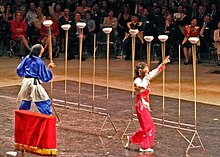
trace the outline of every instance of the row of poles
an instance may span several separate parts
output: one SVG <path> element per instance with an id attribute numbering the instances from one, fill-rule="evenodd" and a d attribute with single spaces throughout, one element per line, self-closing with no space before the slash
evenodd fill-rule
<path id="1" fill-rule="evenodd" d="M 78 93 L 78 98 L 77 109 L 92 112 L 90 113 L 95 113 L 106 116 L 102 125 L 100 135 L 103 130 L 104 132 L 104 126 L 107 122 L 107 120 L 109 120 L 116 134 L 117 132 L 116 128 L 110 117 L 109 112 L 109 52 L 110 34 L 112 30 L 112 28 L 104 28 L 103 31 L 107 36 L 107 56 L 106 63 L 107 61 L 106 80 L 106 106 L 105 108 L 101 107 L 95 107 L 94 100 L 95 102 L 95 76 L 96 70 L 95 72 L 96 61 L 95 63 L 96 55 L 96 49 L 97 51 L 96 42 L 96 36 L 94 36 L 94 53 L 93 58 L 94 56 L 93 67 L 93 97 L 92 106 L 81 104 L 80 99 L 81 101 L 81 86 L 82 66 L 82 55 L 83 35 L 83 30 L 86 25 L 87 24 L 83 22 L 79 22 L 76 24 L 79 31 L 79 68 Z M 69 24 L 65 24 L 60 27 L 65 31 L 65 59 L 65 77 L 64 88 L 65 100 L 55 99 L 53 99 L 52 106 L 58 120 L 59 123 L 60 119 L 56 112 L 54 106 L 53 108 L 53 104 L 59 105 L 61 104 L 55 103 L 54 102 L 54 101 L 65 104 L 64 107 L 66 107 L 70 108 L 71 107 L 66 105 L 69 104 L 76 105 L 76 103 L 71 102 L 67 101 L 67 78 L 68 68 L 67 70 L 68 65 L 67 61 L 68 41 L 68 30 L 70 29 L 71 25 Z M 50 45 L 49 50 L 50 62 L 53 62 L 52 57 L 52 47 L 51 30 L 50 26 L 54 23 L 50 20 L 46 20 L 42 23 L 49 29 Z M 51 82 L 51 95 L 52 97 L 53 85 L 53 79 Z M 91 110 L 81 108 L 82 106 L 84 107 L 91 108 Z"/>
<path id="2" fill-rule="evenodd" d="M 181 119 L 180 88 L 180 65 L 181 61 L 180 56 L 180 44 L 179 47 L 179 111 L 178 115 L 179 117 L 178 122 L 171 121 L 165 120 L 165 70 L 163 70 L 162 78 L 163 82 L 162 86 L 162 107 L 163 109 L 162 118 L 152 118 L 158 120 L 163 123 L 155 123 L 166 127 L 175 128 L 184 138 L 189 144 L 186 153 L 188 153 L 189 148 L 196 148 L 201 146 L 204 150 L 204 147 L 197 131 L 197 108 L 196 79 L 196 45 L 200 38 L 194 37 L 190 37 L 189 40 L 192 44 L 193 71 L 194 95 L 194 125 L 191 124 L 181 123 Z M 95 59 L 97 47 L 96 46 L 96 36 L 94 36 L 94 46 L 93 77 L 93 95 L 92 110 L 89 112 L 96 113 L 93 109 L 99 109 L 106 112 L 106 114 L 102 114 L 102 112 L 97 112 L 106 116 L 102 126 L 101 131 L 103 131 L 104 125 L 109 118 L 114 130 L 116 135 L 117 131 L 116 128 L 110 117 L 108 110 L 109 110 L 109 56 L 110 34 L 113 28 L 104 28 L 103 31 L 107 36 L 107 56 L 106 60 L 107 64 L 106 77 L 106 109 L 100 108 L 94 106 L 95 88 Z M 133 112 L 135 93 L 133 80 L 134 76 L 135 50 L 135 44 L 136 36 L 139 32 L 138 29 L 130 29 L 129 33 L 131 34 L 132 42 L 132 76 L 131 80 L 132 84 L 132 95 L 131 114 L 131 118 L 122 136 L 122 139 L 125 135 L 131 123 L 136 118 Z M 87 23 L 80 22 L 76 24 L 80 31 L 79 34 L 79 68 L 78 97 L 78 109 L 80 109 L 81 82 L 82 56 L 83 31 L 83 29 Z M 65 55 L 65 97 L 67 97 L 67 61 L 68 39 L 68 31 L 71 26 L 70 24 L 66 24 L 61 26 L 63 30 L 65 30 L 66 34 Z M 147 43 L 147 64 L 150 70 L 151 64 L 151 43 L 154 38 L 153 36 L 145 36 L 144 38 Z M 50 45 L 49 50 L 50 62 L 53 62 L 52 57 L 52 46 L 51 31 L 50 26 L 54 23 L 50 20 L 45 20 L 43 24 L 49 28 Z M 168 36 L 166 35 L 159 35 L 158 38 L 161 42 L 162 58 L 163 61 L 165 59 L 166 43 Z M 190 131 L 194 132 L 193 136 L 190 141 L 190 139 L 183 135 L 180 130 Z M 193 143 L 195 136 L 197 136 L 200 142 L 200 146 L 194 146 Z M 65 102 L 64 100 L 52 99 L 67 104 L 67 98 L 65 98 Z M 51 81 L 51 95 L 53 88 L 53 81 Z M 59 122 L 60 120 L 53 106 L 52 105 Z M 173 124 L 178 124 L 178 126 L 173 126 Z M 189 127 L 193 127 L 193 129 L 188 129 Z"/>

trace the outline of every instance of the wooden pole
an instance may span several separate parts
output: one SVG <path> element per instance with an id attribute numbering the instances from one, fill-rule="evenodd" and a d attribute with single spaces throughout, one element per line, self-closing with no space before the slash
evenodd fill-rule
<path id="1" fill-rule="evenodd" d="M 151 42 L 147 42 L 147 64 L 150 71 L 150 67 L 151 53 Z"/>
<path id="2" fill-rule="evenodd" d="M 95 93 L 95 81 L 96 67 L 96 34 L 94 34 L 94 45 L 93 60 L 93 95 L 92 100 L 93 98 L 92 105 L 92 112 L 94 112 L 94 107 Z"/>
<path id="3" fill-rule="evenodd" d="M 78 92 L 79 92 L 78 95 L 79 93 L 78 98 L 78 110 L 80 107 L 80 101 L 81 87 L 81 75 L 82 71 L 81 73 L 82 65 L 82 49 L 83 35 L 83 29 L 79 29 L 79 77 Z"/>

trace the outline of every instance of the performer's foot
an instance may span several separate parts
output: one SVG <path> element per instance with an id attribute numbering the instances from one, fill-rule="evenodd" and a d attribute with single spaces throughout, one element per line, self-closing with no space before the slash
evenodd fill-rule
<path id="1" fill-rule="evenodd" d="M 153 153 L 155 151 L 151 148 L 144 149 L 140 148 L 139 150 L 140 152 L 144 152 Z"/>
<path id="2" fill-rule="evenodd" d="M 130 136 L 127 136 L 127 142 L 124 147 L 124 148 L 128 148 L 129 147 L 131 143 L 130 138 Z"/>

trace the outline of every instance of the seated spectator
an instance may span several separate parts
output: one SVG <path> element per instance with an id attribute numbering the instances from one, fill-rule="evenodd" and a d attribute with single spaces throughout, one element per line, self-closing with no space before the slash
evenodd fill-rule
<path id="1" fill-rule="evenodd" d="M 96 26 L 95 32 L 97 35 L 100 31 L 100 17 L 101 19 L 99 9 L 99 4 L 97 3 L 93 3 L 92 5 L 92 9 L 91 14 L 92 18 L 95 22 Z"/>
<path id="2" fill-rule="evenodd" d="M 127 23 L 131 21 L 131 16 L 129 7 L 127 5 L 123 5 L 121 13 L 120 12 L 117 18 L 118 24 L 117 30 L 118 28 L 118 34 L 120 39 L 123 40 L 125 35 L 125 28 L 127 27 Z"/>
<path id="3" fill-rule="evenodd" d="M 26 23 L 25 21 L 21 19 L 21 14 L 18 10 L 15 14 L 15 20 L 13 20 L 10 22 L 11 30 L 11 39 L 16 42 L 20 44 L 20 54 L 19 52 L 20 57 L 22 57 L 24 48 L 25 46 L 29 51 L 30 49 L 30 48 L 26 39 L 26 32 L 27 30 Z"/>
<path id="4" fill-rule="evenodd" d="M 54 12 L 50 15 L 52 15 L 52 19 L 54 22 L 58 22 L 60 17 L 64 16 L 63 15 L 63 10 L 62 12 L 61 8 L 62 10 L 61 5 L 60 3 L 56 3 L 54 6 Z"/>
<path id="5" fill-rule="evenodd" d="M 128 21 L 124 40 L 124 43 L 123 47 L 126 54 L 125 60 L 129 60 L 131 55 L 131 36 L 130 38 L 131 34 L 129 32 L 130 29 L 138 29 L 139 31 L 136 38 L 136 45 L 135 49 L 136 55 L 138 51 L 139 52 L 141 51 L 137 49 L 140 49 L 141 44 L 145 43 L 144 42 L 143 37 L 143 33 L 142 22 L 139 22 L 138 20 L 138 16 L 137 14 L 133 14 L 131 17 L 131 22 L 129 22 Z M 135 56 L 136 59 L 139 59 L 137 58 L 139 57 Z"/>
<path id="6" fill-rule="evenodd" d="M 78 12 L 76 12 L 75 15 L 75 21 L 74 19 L 71 23 L 71 27 L 70 27 L 68 35 L 69 35 L 68 48 L 68 60 L 74 59 L 75 57 L 75 55 L 78 50 L 79 53 L 79 39 L 80 35 L 82 38 L 82 35 L 78 28 L 77 27 L 77 23 L 80 22 L 85 22 L 85 21 L 81 19 L 81 14 Z M 85 39 L 87 38 L 88 34 L 88 27 L 84 27 L 83 32 L 83 45 L 82 49 L 84 49 L 81 51 L 84 52 L 85 49 Z M 85 59 L 84 53 L 83 52 L 82 54 L 82 60 L 86 60 Z M 78 45 L 74 46 L 74 43 Z M 77 49 L 74 49 L 75 48 Z"/>
<path id="7" fill-rule="evenodd" d="M 207 15 L 205 15 L 203 20 L 203 24 L 199 33 L 201 45 L 200 46 L 200 50 L 198 56 L 198 60 L 199 58 L 198 62 L 201 63 L 201 61 L 200 54 L 206 56 L 208 56 L 209 47 L 213 42 L 212 37 L 213 33 L 213 29 L 214 27 L 211 22 L 211 17 L 208 13 Z"/>
<path id="8" fill-rule="evenodd" d="M 85 14 L 85 18 L 86 24 L 88 28 L 88 32 L 89 30 L 88 35 L 86 41 L 87 52 L 90 53 L 91 56 L 93 54 L 94 44 L 94 37 L 95 27 L 96 29 L 95 21 L 91 19 L 91 13 L 90 11 L 86 11 Z"/>
<path id="9" fill-rule="evenodd" d="M 184 57 L 185 55 L 185 60 L 184 64 L 186 65 L 190 62 L 192 50 L 192 45 L 188 39 L 190 38 L 188 37 L 198 37 L 199 35 L 200 28 L 197 25 L 196 27 L 197 21 L 196 17 L 195 19 L 194 17 L 191 22 L 191 25 L 186 25 L 184 31 L 184 39 L 182 43 L 183 47 Z"/>
<path id="10" fill-rule="evenodd" d="M 65 51 L 64 50 L 64 46 L 65 32 L 65 31 L 60 27 L 65 24 L 69 24 L 74 20 L 71 16 L 70 18 L 70 13 L 69 8 L 65 8 L 63 12 L 64 12 L 64 16 L 60 17 L 59 20 L 58 25 L 59 23 L 60 34 L 60 38 L 62 46 L 61 52 Z"/>
<path id="11" fill-rule="evenodd" d="M 78 5 L 78 6 L 75 11 L 76 12 L 80 12 L 82 17 L 84 17 L 86 11 L 91 11 L 91 7 L 90 9 L 87 5 L 87 0 L 79 0 Z"/>
<path id="12" fill-rule="evenodd" d="M 117 34 L 117 20 L 114 16 L 113 18 L 113 10 L 110 9 L 108 13 L 108 17 L 105 17 L 103 23 L 103 28 L 107 27 L 111 27 L 112 29 L 112 34 L 111 34 L 113 38 L 117 36 L 118 32 Z"/>
<path id="13" fill-rule="evenodd" d="M 14 15 L 12 9 L 11 10 L 11 6 L 12 5 L 8 4 L 5 6 L 5 10 L 2 15 L 3 15 L 3 19 L 7 22 L 8 22 L 14 19 Z"/>
<path id="14" fill-rule="evenodd" d="M 51 26 L 52 44 L 52 50 L 53 50 L 52 52 L 54 56 L 55 56 L 59 55 L 57 53 L 59 52 L 57 52 L 58 50 L 54 48 L 57 48 L 57 45 L 59 33 L 58 23 L 53 21 L 53 24 Z M 45 45 L 44 46 L 45 51 L 47 49 L 49 53 L 49 46 L 50 42 L 49 37 L 49 33 L 48 35 L 49 31 L 48 30 L 49 28 L 43 25 L 42 26 L 40 30 L 40 35 L 41 35 L 39 39 L 39 41 L 43 44 L 41 45 Z M 47 20 L 52 20 L 52 18 L 49 14 L 47 17 Z"/>
<path id="15" fill-rule="evenodd" d="M 182 33 L 184 33 L 184 31 L 185 25 L 189 24 L 189 19 L 185 12 L 184 13 L 184 9 L 182 5 L 179 5 L 177 9 L 177 13 L 174 13 L 174 17 L 173 15 L 174 20 L 176 23 L 176 24 Z"/>
<path id="16" fill-rule="evenodd" d="M 21 14 L 21 19 L 25 21 L 26 21 L 26 8 L 23 6 L 22 5 L 19 9 L 19 10 Z"/>
<path id="17" fill-rule="evenodd" d="M 42 12 L 42 8 L 41 7 L 37 7 L 36 10 L 36 14 L 37 16 L 34 21 L 34 25 L 35 29 L 34 28 L 35 31 L 34 36 L 38 38 L 40 37 L 40 30 L 44 20 L 46 20 L 46 16 L 44 16 Z M 36 43 L 36 41 L 34 38 L 32 42 Z"/>
<path id="18" fill-rule="evenodd" d="M 220 66 L 220 20 L 218 23 L 218 30 L 217 28 L 214 32 L 214 39 L 215 45 L 214 43 L 216 50 L 217 48 L 217 58 L 218 60 L 217 65 Z"/>
<path id="19" fill-rule="evenodd" d="M 26 20 L 28 25 L 27 26 L 27 33 L 28 37 L 32 37 L 34 34 L 34 21 L 37 15 L 36 14 L 36 9 L 35 4 L 34 2 L 30 2 L 29 6 L 30 8 L 27 13 L 26 16 Z"/>

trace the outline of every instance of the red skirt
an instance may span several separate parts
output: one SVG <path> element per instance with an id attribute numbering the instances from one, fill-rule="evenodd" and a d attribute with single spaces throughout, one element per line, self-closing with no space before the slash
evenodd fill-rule
<path id="1" fill-rule="evenodd" d="M 136 107 L 136 111 L 137 115 L 140 125 L 141 129 L 140 127 L 130 138 L 131 142 L 134 144 L 140 144 L 142 149 L 146 149 L 152 147 L 152 146 L 154 143 L 155 126 L 149 111 L 147 108 L 144 108 L 141 102 L 142 101 L 138 101 Z"/>

